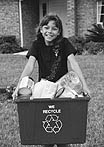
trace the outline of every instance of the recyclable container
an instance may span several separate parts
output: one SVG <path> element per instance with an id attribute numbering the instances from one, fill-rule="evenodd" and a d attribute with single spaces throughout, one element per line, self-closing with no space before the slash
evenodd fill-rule
<path id="1" fill-rule="evenodd" d="M 74 99 L 68 98 L 52 99 L 51 101 L 49 98 L 39 99 L 30 100 L 27 97 L 23 99 L 19 98 L 15 101 L 17 105 L 17 108 L 19 120 L 20 136 L 21 140 L 21 144 L 26 145 L 33 145 L 52 144 L 62 144 L 66 143 L 71 144 L 81 144 L 85 143 L 86 139 L 87 116 L 88 107 L 88 103 L 90 99 L 89 97 L 83 97 Z"/>

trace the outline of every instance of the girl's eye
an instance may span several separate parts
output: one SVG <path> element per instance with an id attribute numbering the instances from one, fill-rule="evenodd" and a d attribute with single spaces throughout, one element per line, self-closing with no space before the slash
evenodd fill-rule
<path id="1" fill-rule="evenodd" d="M 48 30 L 50 28 L 47 26 L 43 26 L 45 27 L 43 28 Z"/>
<path id="2" fill-rule="evenodd" d="M 43 26 L 43 28 L 47 30 L 50 29 L 50 26 Z M 51 30 L 56 31 L 59 29 L 56 27 L 52 27 Z"/>
<path id="3" fill-rule="evenodd" d="M 56 27 L 51 28 L 56 31 L 57 30 L 59 29 Z"/>

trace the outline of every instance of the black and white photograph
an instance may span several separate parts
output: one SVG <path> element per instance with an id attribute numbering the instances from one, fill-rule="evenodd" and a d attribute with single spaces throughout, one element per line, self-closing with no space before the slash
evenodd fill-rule
<path id="1" fill-rule="evenodd" d="M 0 147 L 104 147 L 104 0 L 0 0 Z"/>

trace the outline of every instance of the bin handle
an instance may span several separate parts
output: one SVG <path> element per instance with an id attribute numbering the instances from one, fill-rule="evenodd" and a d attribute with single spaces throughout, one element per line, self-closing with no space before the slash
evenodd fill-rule
<path id="1" fill-rule="evenodd" d="M 66 87 L 62 87 L 57 91 L 56 92 L 54 96 L 54 99 L 59 98 L 60 95 L 64 92 L 65 88 Z"/>

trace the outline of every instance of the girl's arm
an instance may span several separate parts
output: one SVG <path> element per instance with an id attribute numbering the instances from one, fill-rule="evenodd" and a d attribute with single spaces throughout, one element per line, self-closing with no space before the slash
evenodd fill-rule
<path id="1" fill-rule="evenodd" d="M 83 85 L 84 92 L 88 93 L 90 96 L 90 90 L 88 88 L 85 80 L 81 70 L 79 66 L 77 61 L 76 60 L 74 55 L 72 54 L 68 56 L 68 61 L 70 62 L 72 70 L 76 72 L 81 80 Z"/>
<path id="2" fill-rule="evenodd" d="M 13 99 L 17 96 L 18 90 L 20 83 L 21 79 L 26 76 L 30 76 L 32 74 L 34 67 L 34 66 L 36 62 L 36 58 L 32 56 L 30 56 L 28 61 L 20 77 L 19 81 L 15 90 L 12 96 L 13 98 Z"/>
<path id="3" fill-rule="evenodd" d="M 23 71 L 19 80 L 20 81 L 23 77 L 28 76 L 30 76 L 32 74 L 36 60 L 36 58 L 32 56 L 30 56 L 28 61 Z"/>

